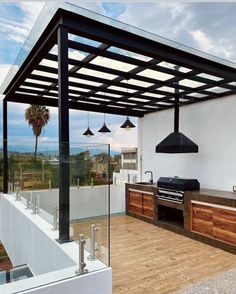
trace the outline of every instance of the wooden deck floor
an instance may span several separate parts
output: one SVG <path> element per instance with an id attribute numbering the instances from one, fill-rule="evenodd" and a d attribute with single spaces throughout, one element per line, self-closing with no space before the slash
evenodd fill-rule
<path id="1" fill-rule="evenodd" d="M 166 230 L 127 216 L 112 218 L 111 225 L 111 265 L 113 269 L 113 294 L 125 293 L 130 294 L 140 294 L 157 293 L 159 294 L 170 293 L 191 283 L 208 278 L 220 272 L 236 267 L 236 256 L 231 254 Z"/>
<path id="2" fill-rule="evenodd" d="M 113 294 L 154 294 L 152 293 L 164 294 L 171 293 L 186 286 L 191 283 L 206 279 L 216 274 L 227 270 L 236 267 L 236 256 L 218 249 L 166 230 L 128 216 L 111 217 L 111 265 L 113 269 Z"/>

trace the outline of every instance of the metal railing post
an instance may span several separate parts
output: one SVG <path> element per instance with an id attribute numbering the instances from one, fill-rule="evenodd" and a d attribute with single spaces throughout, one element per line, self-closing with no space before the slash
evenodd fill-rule
<path id="1" fill-rule="evenodd" d="M 51 190 L 52 189 L 51 184 L 51 180 L 50 178 L 48 185 L 49 183 L 49 190 Z"/>
<path id="2" fill-rule="evenodd" d="M 86 263 L 84 261 L 84 249 L 86 242 L 85 236 L 83 234 L 79 234 L 79 268 L 76 272 L 76 274 L 81 275 L 79 274 L 83 274 L 88 271 L 85 269 L 86 265 Z"/>
<path id="3" fill-rule="evenodd" d="M 36 195 L 36 214 L 39 214 L 39 210 L 40 200 L 39 195 Z"/>
<path id="4" fill-rule="evenodd" d="M 38 212 L 37 203 L 38 205 L 38 201 L 37 198 L 38 200 L 38 195 L 32 195 L 32 201 L 31 199 L 32 203 L 32 214 L 37 214 Z"/>
<path id="5" fill-rule="evenodd" d="M 20 190 L 19 186 L 16 186 L 16 195 L 15 199 L 16 201 L 20 201 L 21 199 Z"/>
<path id="6" fill-rule="evenodd" d="M 94 185 L 94 180 L 95 179 L 91 178 L 91 186 L 93 189 Z"/>
<path id="7" fill-rule="evenodd" d="M 98 229 L 95 224 L 91 224 L 90 227 L 90 255 L 88 256 L 88 260 L 96 260 L 96 232 Z"/>
<path id="8" fill-rule="evenodd" d="M 53 210 L 53 226 L 52 230 L 54 231 L 58 230 L 58 214 L 59 210 L 56 205 L 55 207 L 54 205 Z"/>
<path id="9" fill-rule="evenodd" d="M 77 178 L 77 186 L 78 190 L 80 186 L 80 180 L 81 179 Z"/>
<path id="10" fill-rule="evenodd" d="M 24 209 L 30 209 L 31 207 L 31 194 L 27 193 L 26 198 L 26 208 Z"/>

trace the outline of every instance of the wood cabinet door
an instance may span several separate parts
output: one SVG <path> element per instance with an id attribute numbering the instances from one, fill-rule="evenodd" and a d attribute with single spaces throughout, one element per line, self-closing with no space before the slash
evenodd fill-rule
<path id="1" fill-rule="evenodd" d="M 209 206 L 195 203 L 192 203 L 191 212 L 191 230 L 200 234 L 210 237 L 212 237 L 213 233 L 213 208 Z"/>
<path id="2" fill-rule="evenodd" d="M 151 219 L 154 219 L 154 200 L 153 195 L 147 194 L 143 194 L 143 205 L 142 209 L 143 208 L 142 212 L 143 216 L 147 217 Z"/>
<path id="3" fill-rule="evenodd" d="M 128 208 L 129 211 L 134 213 L 139 214 L 141 215 L 142 213 L 142 193 L 140 192 L 129 191 L 129 204 Z"/>
<path id="4" fill-rule="evenodd" d="M 233 211 L 229 209 L 218 208 L 214 207 L 213 210 L 213 235 L 216 239 L 224 241 L 229 243 L 236 244 L 236 211 Z"/>

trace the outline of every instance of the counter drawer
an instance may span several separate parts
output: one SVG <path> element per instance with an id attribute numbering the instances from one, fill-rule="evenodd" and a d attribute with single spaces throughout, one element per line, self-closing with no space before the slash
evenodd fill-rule
<path id="1" fill-rule="evenodd" d="M 229 210 L 217 208 L 214 208 L 213 223 L 213 237 L 220 240 L 231 243 L 236 244 L 236 211 Z"/>
<path id="2" fill-rule="evenodd" d="M 154 219 L 154 199 L 152 195 L 147 194 L 143 194 L 143 212 L 142 210 L 143 215 L 149 218 Z"/>
<path id="3" fill-rule="evenodd" d="M 130 191 L 129 194 L 129 198 L 128 211 L 139 214 L 141 215 L 142 213 L 142 193 Z"/>
<path id="4" fill-rule="evenodd" d="M 205 205 L 192 203 L 191 220 L 191 230 L 198 233 L 208 236 L 212 236 L 213 232 L 213 208 L 209 206 Z"/>
<path id="5" fill-rule="evenodd" d="M 217 240 L 231 244 L 236 245 L 236 208 L 217 204 L 200 202 L 196 201 L 191 201 L 191 221 L 190 223 L 191 231 Z"/>

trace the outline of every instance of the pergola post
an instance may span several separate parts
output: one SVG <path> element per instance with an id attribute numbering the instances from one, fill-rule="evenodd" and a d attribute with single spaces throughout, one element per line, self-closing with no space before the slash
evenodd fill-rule
<path id="1" fill-rule="evenodd" d="M 7 101 L 5 98 L 3 101 L 3 193 L 8 193 L 8 135 L 7 118 Z"/>
<path id="2" fill-rule="evenodd" d="M 70 206 L 70 193 L 69 186 L 70 188 L 69 165 L 69 111 L 68 88 L 68 32 L 67 28 L 60 26 L 57 33 L 58 47 L 58 111 L 59 125 L 58 123 L 59 131 L 59 238 L 58 243 L 64 243 L 70 241 L 69 228 L 70 220 L 69 216 Z"/>

